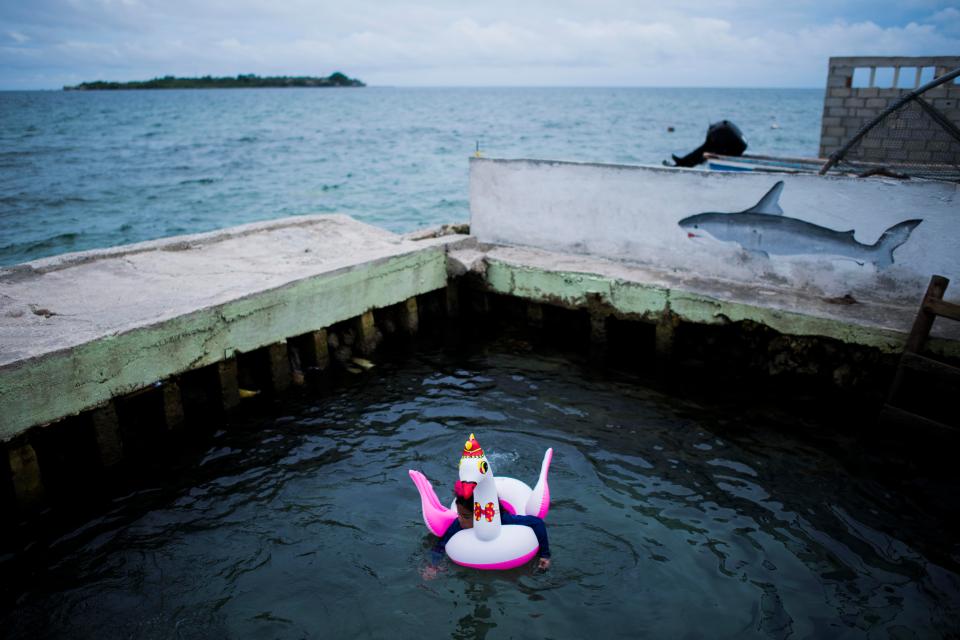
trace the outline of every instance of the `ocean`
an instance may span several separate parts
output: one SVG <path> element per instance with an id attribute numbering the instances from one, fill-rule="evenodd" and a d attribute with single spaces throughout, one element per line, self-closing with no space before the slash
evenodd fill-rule
<path id="1" fill-rule="evenodd" d="M 728 118 L 742 128 L 751 152 L 777 155 L 816 156 L 824 91 L 809 89 L 500 88 L 368 88 L 358 89 L 278 89 L 91 92 L 0 92 L 0 265 L 9 265 L 62 253 L 119 245 L 294 215 L 340 212 L 396 232 L 469 219 L 468 159 L 478 147 L 486 157 L 551 159 L 608 163 L 655 164 L 701 145 L 709 122 Z"/>

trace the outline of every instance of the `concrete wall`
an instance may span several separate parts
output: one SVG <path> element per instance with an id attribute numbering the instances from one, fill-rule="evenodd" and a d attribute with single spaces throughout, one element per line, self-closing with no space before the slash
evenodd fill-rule
<path id="1" fill-rule="evenodd" d="M 31 427 L 76 414 L 181 373 L 205 367 L 364 314 L 446 286 L 446 238 L 412 241 L 343 216 L 303 216 L 247 225 L 219 231 L 55 257 L 0 270 L 0 441 L 10 440 Z"/>
<path id="2" fill-rule="evenodd" d="M 823 114 L 819 155 L 825 158 L 838 149 L 850 138 L 894 101 L 922 84 L 920 69 L 934 68 L 933 76 L 938 77 L 960 65 L 960 57 L 836 57 L 830 59 Z M 960 163 L 960 144 L 947 131 L 916 104 L 911 104 L 899 120 L 882 124 L 848 155 L 852 159 L 881 162 Z M 923 99 L 956 126 L 960 127 L 960 85 L 948 82 L 924 94 Z M 886 76 L 892 71 L 892 82 L 879 82 L 878 69 L 887 69 Z M 853 81 L 856 72 L 858 82 Z"/>
<path id="3" fill-rule="evenodd" d="M 809 294 L 897 301 L 913 306 L 921 296 L 932 273 L 960 279 L 960 255 L 956 240 L 960 235 L 960 196 L 957 185 L 946 183 L 790 175 L 783 176 L 525 160 L 472 159 L 470 180 L 471 232 L 482 242 L 536 247 L 558 252 L 586 254 L 641 264 L 673 274 L 682 273 L 691 278 L 728 280 L 735 283 L 795 288 Z M 721 241 L 706 233 L 692 239 L 678 223 L 684 218 L 705 212 L 741 212 L 752 207 L 781 179 L 784 183 L 779 203 L 789 224 L 812 223 L 832 238 L 844 240 L 833 253 L 816 255 L 818 239 L 799 234 L 781 255 L 781 239 L 770 233 L 769 255 L 747 250 L 735 241 Z M 887 229 L 909 219 L 923 219 L 894 254 L 894 264 L 876 264 L 870 255 L 848 255 L 875 243 Z M 748 226 L 747 220 L 725 219 Z M 854 231 L 845 238 L 835 232 Z"/>

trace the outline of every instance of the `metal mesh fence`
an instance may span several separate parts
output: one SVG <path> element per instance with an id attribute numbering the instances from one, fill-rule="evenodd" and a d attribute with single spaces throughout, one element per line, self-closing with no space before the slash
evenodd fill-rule
<path id="1" fill-rule="evenodd" d="M 882 113 L 866 122 L 842 147 L 833 153 L 820 172 L 829 170 L 862 175 L 886 175 L 903 178 L 916 177 L 960 182 L 960 129 L 956 114 L 960 108 L 956 100 L 940 96 L 955 95 L 949 81 L 960 77 L 960 69 L 955 69 L 942 78 L 892 101 Z"/>
<path id="2" fill-rule="evenodd" d="M 836 170 L 857 173 L 869 172 L 936 179 L 960 181 L 960 138 L 926 110 L 917 101 L 911 100 L 882 119 L 853 144 L 837 162 Z"/>

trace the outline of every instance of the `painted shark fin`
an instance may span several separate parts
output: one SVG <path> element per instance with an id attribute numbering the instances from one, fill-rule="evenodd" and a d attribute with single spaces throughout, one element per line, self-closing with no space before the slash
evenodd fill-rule
<path id="1" fill-rule="evenodd" d="M 896 249 L 907 241 L 913 231 L 922 221 L 922 219 L 912 219 L 896 224 L 885 231 L 873 246 L 876 253 L 876 257 L 873 261 L 879 270 L 892 265 L 894 262 L 893 253 Z"/>
<path id="2" fill-rule="evenodd" d="M 779 199 L 784 187 L 783 181 L 778 181 L 760 200 L 757 204 L 742 213 L 753 213 L 773 215 L 783 215 L 784 213 L 779 204 Z"/>

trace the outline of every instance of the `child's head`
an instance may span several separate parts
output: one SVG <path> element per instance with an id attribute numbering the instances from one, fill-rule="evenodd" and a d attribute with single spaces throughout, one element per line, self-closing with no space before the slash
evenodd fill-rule
<path id="1" fill-rule="evenodd" d="M 473 490 L 476 486 L 475 483 L 457 481 L 455 485 L 454 491 L 456 498 L 456 507 L 461 526 L 463 528 L 471 528 L 473 523 L 473 511 L 474 507 Z"/>

